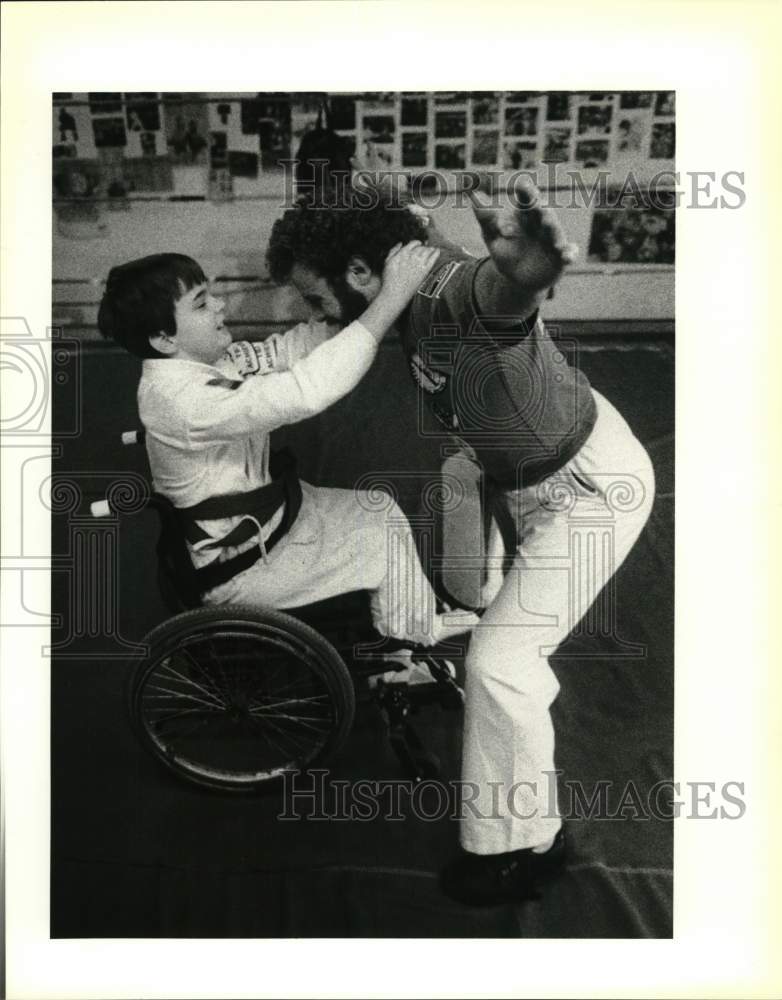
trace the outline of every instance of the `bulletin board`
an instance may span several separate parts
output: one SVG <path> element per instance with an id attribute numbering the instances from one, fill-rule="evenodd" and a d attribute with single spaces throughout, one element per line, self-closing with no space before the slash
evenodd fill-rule
<path id="1" fill-rule="evenodd" d="M 54 93 L 53 98 L 53 192 L 57 215 L 96 213 L 100 204 L 114 210 L 128 210 L 134 200 L 280 200 L 282 162 L 295 156 L 304 133 L 324 123 L 346 137 L 361 160 L 416 176 L 465 170 L 537 171 L 541 186 L 573 169 L 588 179 L 603 170 L 618 182 L 631 171 L 640 186 L 673 170 L 675 149 L 675 94 L 671 92 L 454 92 L 272 93 Z M 639 204 L 630 195 L 620 203 L 594 209 L 588 254 L 591 262 L 667 263 L 673 262 L 674 210 Z"/>

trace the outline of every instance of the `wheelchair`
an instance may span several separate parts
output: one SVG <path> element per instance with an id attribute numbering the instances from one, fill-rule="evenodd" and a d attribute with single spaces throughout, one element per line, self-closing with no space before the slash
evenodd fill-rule
<path id="1" fill-rule="evenodd" d="M 174 506 L 160 494 L 150 493 L 146 506 L 158 514 L 157 579 L 163 600 L 172 615 L 142 639 L 143 653 L 130 660 L 129 708 L 132 726 L 143 747 L 177 777 L 207 788 L 231 792 L 258 791 L 277 782 L 285 774 L 324 765 L 338 753 L 349 737 L 359 697 L 379 705 L 390 741 L 406 775 L 416 783 L 437 776 L 440 762 L 424 746 L 410 720 L 422 705 L 435 704 L 460 712 L 464 698 L 453 664 L 444 654 L 455 647 L 419 647 L 378 636 L 365 644 L 343 643 L 339 650 L 321 631 L 333 615 L 334 599 L 304 608 L 282 610 L 232 605 L 202 607 L 191 560 Z M 380 677 L 413 666 L 426 681 L 414 684 Z M 91 504 L 94 518 L 112 514 L 108 499 Z M 122 434 L 123 445 L 142 444 L 144 431 L 132 431 Z M 366 595 L 356 592 L 348 597 L 367 606 Z"/>

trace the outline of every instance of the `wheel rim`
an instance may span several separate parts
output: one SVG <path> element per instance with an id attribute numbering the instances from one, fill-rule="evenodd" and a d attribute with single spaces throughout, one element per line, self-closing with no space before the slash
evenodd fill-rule
<path id="1" fill-rule="evenodd" d="M 203 779 L 239 785 L 251 785 L 309 765 L 326 751 L 340 722 L 340 709 L 318 659 L 317 651 L 289 634 L 273 628 L 263 630 L 232 625 L 206 629 L 171 642 L 156 653 L 136 693 L 136 708 L 143 731 L 156 754 L 176 769 Z"/>

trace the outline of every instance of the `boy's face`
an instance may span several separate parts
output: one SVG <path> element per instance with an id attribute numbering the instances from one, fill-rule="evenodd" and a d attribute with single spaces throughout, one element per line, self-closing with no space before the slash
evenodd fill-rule
<path id="1" fill-rule="evenodd" d="M 207 285 L 203 283 L 185 291 L 175 306 L 176 333 L 173 339 L 176 350 L 173 356 L 182 359 L 200 362 L 206 364 L 214 364 L 223 354 L 232 341 L 231 334 L 224 325 L 223 313 L 224 301 L 213 296 L 209 293 Z"/>

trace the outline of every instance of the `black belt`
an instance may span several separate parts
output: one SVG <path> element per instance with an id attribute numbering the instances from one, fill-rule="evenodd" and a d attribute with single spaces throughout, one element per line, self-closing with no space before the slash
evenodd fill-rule
<path id="1" fill-rule="evenodd" d="M 291 528 L 299 512 L 302 501 L 301 485 L 296 474 L 295 459 L 285 450 L 272 455 L 270 471 L 275 478 L 267 485 L 245 493 L 220 495 L 208 498 L 198 504 L 185 508 L 178 508 L 177 513 L 186 537 L 192 543 L 210 537 L 195 521 L 227 518 L 239 516 L 246 518 L 218 543 L 222 547 L 233 546 L 249 539 L 283 507 L 283 515 L 279 524 L 263 543 L 260 538 L 257 545 L 229 559 L 214 561 L 203 567 L 195 569 L 195 580 L 201 595 L 226 582 L 256 563 L 263 553 L 271 551 Z"/>

